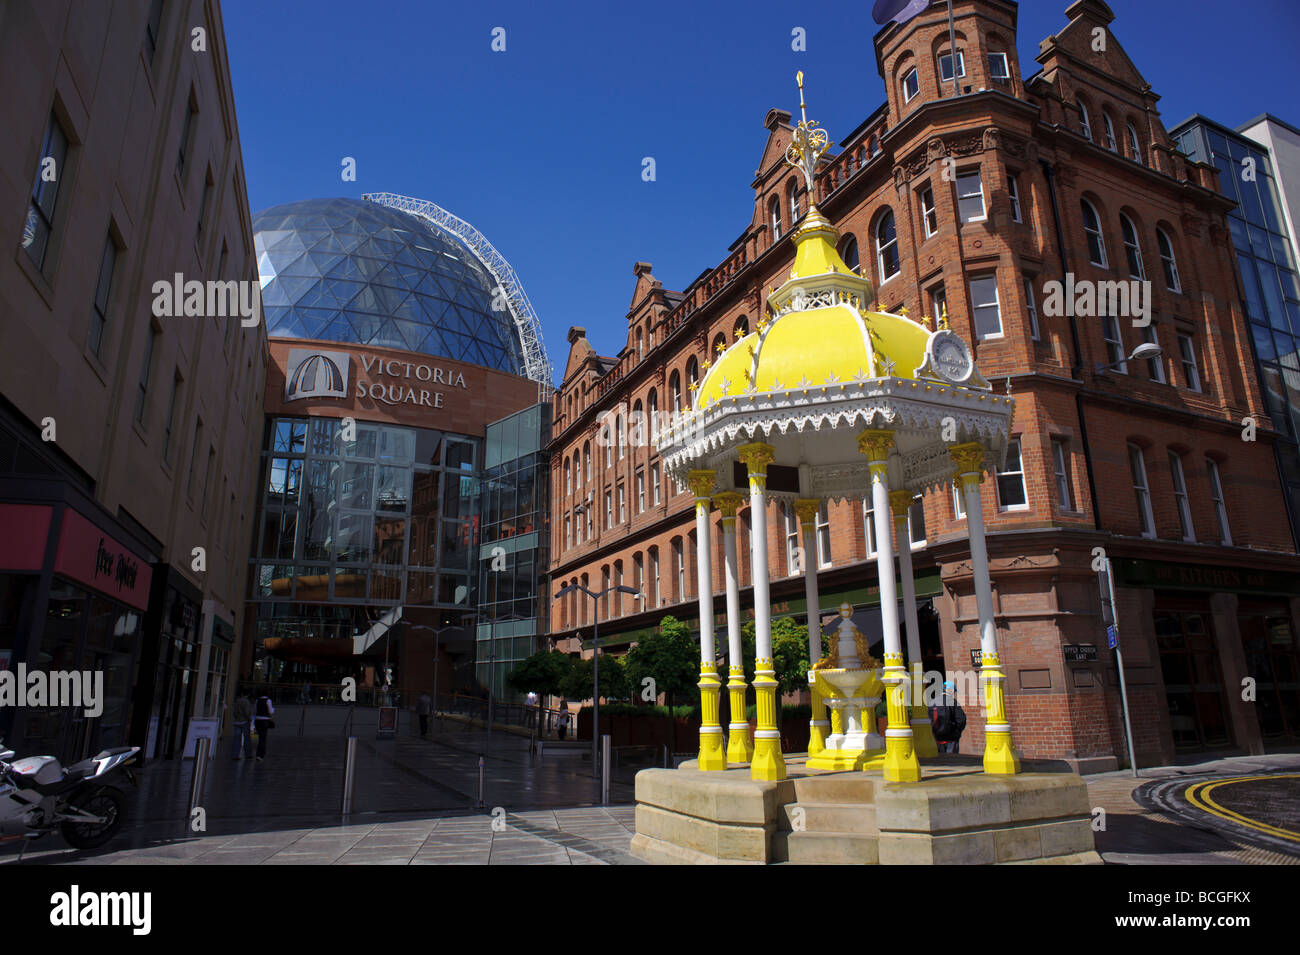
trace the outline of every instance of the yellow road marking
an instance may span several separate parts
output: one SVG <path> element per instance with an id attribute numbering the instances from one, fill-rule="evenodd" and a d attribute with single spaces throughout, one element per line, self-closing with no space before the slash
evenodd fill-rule
<path id="1" fill-rule="evenodd" d="M 1189 786 L 1183 794 L 1189 803 L 1208 813 L 1237 822 L 1248 827 L 1289 841 L 1300 842 L 1300 832 L 1281 828 L 1242 815 L 1217 804 L 1209 795 L 1211 791 L 1221 786 L 1230 785 L 1249 781 L 1291 778 L 1300 780 L 1300 774 L 1275 774 L 1238 777 L 1224 780 L 1200 782 Z"/>

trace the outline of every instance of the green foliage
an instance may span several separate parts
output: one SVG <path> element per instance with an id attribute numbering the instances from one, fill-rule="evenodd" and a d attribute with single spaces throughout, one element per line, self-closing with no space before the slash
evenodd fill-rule
<path id="1" fill-rule="evenodd" d="M 625 703 L 606 703 L 601 706 L 601 712 L 602 718 L 606 716 L 622 716 L 638 718 L 648 718 L 653 717 L 664 719 L 670 715 L 669 707 L 654 705 L 641 705 Z M 700 718 L 701 714 L 698 706 L 688 705 L 671 707 L 671 715 L 679 719 Z"/>
<path id="2" fill-rule="evenodd" d="M 796 692 L 807 687 L 807 673 L 809 669 L 807 630 L 792 617 L 777 617 L 771 621 L 772 649 L 776 676 L 781 694 Z M 752 685 L 754 677 L 754 661 L 756 657 L 755 623 L 749 620 L 742 628 L 742 650 L 744 661 L 746 682 Z"/>
<path id="3" fill-rule="evenodd" d="M 560 686 L 560 695 L 574 701 L 591 699 L 593 695 L 595 674 L 592 659 L 575 659 Z M 628 681 L 622 657 L 612 657 L 602 653 L 599 672 L 599 690 L 603 699 L 627 699 L 629 695 Z"/>
<path id="4" fill-rule="evenodd" d="M 627 654 L 627 676 L 629 689 L 634 697 L 640 698 L 647 679 L 652 680 L 656 695 L 663 693 L 670 702 L 681 699 L 694 700 L 698 695 L 699 647 L 686 624 L 669 615 L 662 619 L 660 631 L 639 641 Z"/>
<path id="5" fill-rule="evenodd" d="M 520 693 L 535 692 L 542 696 L 550 695 L 554 696 L 563 695 L 562 687 L 565 679 L 573 667 L 573 658 L 558 651 L 551 650 L 538 652 L 517 664 L 506 678 L 506 685 Z"/>

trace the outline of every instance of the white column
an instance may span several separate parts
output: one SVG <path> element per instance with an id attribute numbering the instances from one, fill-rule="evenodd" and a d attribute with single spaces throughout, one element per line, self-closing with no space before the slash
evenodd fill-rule
<path id="1" fill-rule="evenodd" d="M 770 618 L 770 599 L 767 551 L 766 470 L 774 458 L 774 449 L 765 443 L 750 443 L 739 448 L 739 459 L 747 465 L 752 519 L 752 567 L 756 646 L 755 685 L 757 724 L 754 734 L 755 751 L 751 767 L 751 779 L 769 781 L 786 779 L 786 772 L 776 720 L 778 687 L 772 656 Z"/>
<path id="2" fill-rule="evenodd" d="M 899 571 L 902 583 L 904 620 L 907 634 L 908 695 L 907 700 L 917 756 L 937 756 L 937 746 L 933 738 L 933 730 L 923 698 L 923 668 L 912 566 L 909 516 L 913 495 L 910 491 L 900 490 L 890 494 L 899 558 Z"/>
<path id="3" fill-rule="evenodd" d="M 720 685 L 716 664 L 711 563 L 711 524 L 709 515 L 716 474 L 711 470 L 691 470 L 688 476 L 688 482 L 695 496 L 697 563 L 697 592 L 698 596 L 701 658 L 700 681 L 702 718 L 701 723 L 698 768 L 703 771 L 725 770 L 727 765 L 719 716 L 719 701 Z"/>
<path id="4" fill-rule="evenodd" d="M 1014 774 L 1020 771 L 1019 757 L 1013 746 L 1005 704 L 1005 678 L 999 657 L 980 488 L 983 477 L 984 448 L 976 442 L 950 447 L 950 454 L 956 466 L 956 480 L 960 482 L 966 513 L 972 571 L 980 633 L 981 657 L 981 677 L 985 698 L 985 736 L 984 771 L 990 774 Z"/>
<path id="5" fill-rule="evenodd" d="M 893 443 L 893 432 L 881 430 L 868 430 L 859 435 L 859 448 L 868 458 L 877 542 L 877 566 L 885 657 L 882 680 L 885 684 L 888 707 L 888 726 L 886 730 L 886 755 L 883 769 L 886 780 L 896 782 L 920 780 L 920 769 L 915 750 L 909 714 L 903 700 L 906 676 L 899 632 L 897 588 L 894 569 L 892 521 L 889 494 L 888 460 Z"/>
<path id="6" fill-rule="evenodd" d="M 740 585 L 736 522 L 737 512 L 744 500 L 744 496 L 734 490 L 715 495 L 714 500 L 720 511 L 723 535 L 726 594 L 726 613 L 728 636 L 729 675 L 727 686 L 729 697 L 729 711 L 727 763 L 749 764 L 754 754 L 750 725 L 746 716 L 746 686 L 744 674 L 740 603 Z"/>

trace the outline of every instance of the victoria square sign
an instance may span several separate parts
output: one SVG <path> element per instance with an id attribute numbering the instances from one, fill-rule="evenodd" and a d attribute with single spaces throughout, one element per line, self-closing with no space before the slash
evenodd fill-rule
<path id="1" fill-rule="evenodd" d="M 393 405 L 412 405 L 439 409 L 444 406 L 445 392 L 436 387 L 467 389 L 464 373 L 451 368 L 368 354 L 358 354 L 361 371 L 355 383 L 355 397 Z M 291 349 L 287 357 L 285 402 L 312 397 L 347 397 L 351 363 L 349 353 L 308 349 Z"/>

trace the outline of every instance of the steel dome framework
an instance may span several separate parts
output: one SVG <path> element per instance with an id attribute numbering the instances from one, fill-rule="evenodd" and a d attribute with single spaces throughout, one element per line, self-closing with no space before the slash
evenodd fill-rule
<path id="1" fill-rule="evenodd" d="M 430 201 L 388 193 L 363 194 L 362 199 L 393 208 L 427 221 L 442 231 L 452 234 L 468 248 L 496 280 L 503 294 L 503 299 L 516 325 L 523 353 L 526 376 L 544 386 L 553 388 L 553 370 L 545 348 L 540 322 L 513 268 L 484 235 L 471 224 Z"/>

